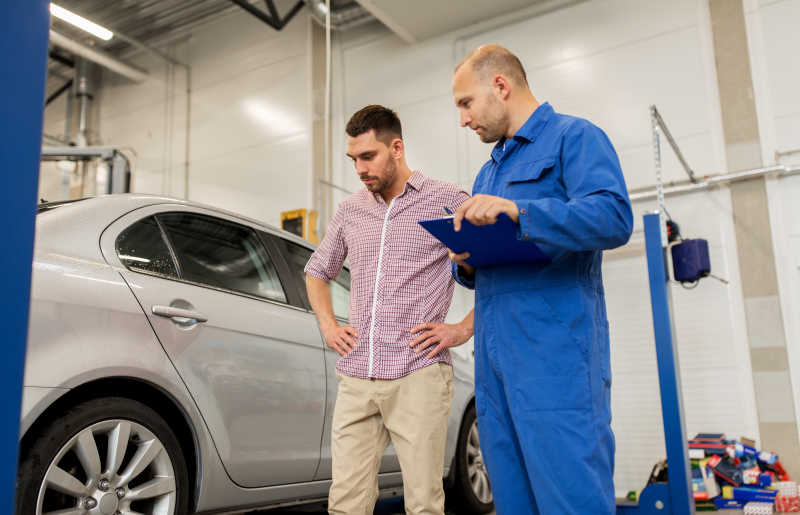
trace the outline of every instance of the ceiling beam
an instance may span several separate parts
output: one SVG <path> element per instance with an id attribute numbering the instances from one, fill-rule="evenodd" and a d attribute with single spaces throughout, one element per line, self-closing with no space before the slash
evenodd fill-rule
<path id="1" fill-rule="evenodd" d="M 301 9 L 304 5 L 304 0 L 299 0 L 285 17 L 281 18 L 274 4 L 273 0 L 266 0 L 266 4 L 269 14 L 254 6 L 246 0 L 229 0 L 271 27 L 278 31 L 282 30 Z"/>
<path id="2" fill-rule="evenodd" d="M 413 44 L 418 42 L 416 37 L 407 29 L 395 21 L 391 16 L 378 6 L 374 0 L 357 0 L 360 5 L 368 11 L 405 42 L 409 44 Z"/>
<path id="3" fill-rule="evenodd" d="M 64 56 L 63 56 L 52 50 L 49 50 L 49 57 L 55 61 L 70 68 L 74 68 L 75 64 L 74 61 Z"/>

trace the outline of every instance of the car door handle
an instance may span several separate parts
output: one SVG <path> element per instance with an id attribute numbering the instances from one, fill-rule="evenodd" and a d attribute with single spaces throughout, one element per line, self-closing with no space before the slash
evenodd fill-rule
<path id="1" fill-rule="evenodd" d="M 190 310 L 168 306 L 154 305 L 151 310 L 154 315 L 170 318 L 179 323 L 186 323 L 192 321 L 195 323 L 207 322 L 208 318 L 200 313 Z"/>

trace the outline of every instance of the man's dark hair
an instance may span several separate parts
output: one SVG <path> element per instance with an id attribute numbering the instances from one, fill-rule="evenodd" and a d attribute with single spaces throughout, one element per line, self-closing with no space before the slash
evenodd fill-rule
<path id="1" fill-rule="evenodd" d="M 369 131 L 374 129 L 376 138 L 382 141 L 388 146 L 393 138 L 398 138 L 402 140 L 402 130 L 401 123 L 396 113 L 392 110 L 383 106 L 377 105 L 368 105 L 353 114 L 346 126 L 346 133 L 351 137 L 356 137 Z"/>

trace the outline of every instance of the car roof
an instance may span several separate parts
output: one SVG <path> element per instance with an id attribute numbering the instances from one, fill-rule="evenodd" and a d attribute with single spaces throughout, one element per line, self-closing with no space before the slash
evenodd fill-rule
<path id="1" fill-rule="evenodd" d="M 46 248 L 60 250 L 68 249 L 82 257 L 95 258 L 99 255 L 98 239 L 103 230 L 116 220 L 128 213 L 144 207 L 158 205 L 173 205 L 177 207 L 197 207 L 230 217 L 308 248 L 313 249 L 314 245 L 298 236 L 255 219 L 217 207 L 197 202 L 163 196 L 133 193 L 104 195 L 85 199 L 81 201 L 58 204 L 50 203 L 51 209 L 42 210 L 37 217 L 36 248 Z"/>

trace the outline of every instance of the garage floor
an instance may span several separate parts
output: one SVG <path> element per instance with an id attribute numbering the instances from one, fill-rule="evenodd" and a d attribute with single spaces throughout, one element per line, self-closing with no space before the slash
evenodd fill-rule
<path id="1" fill-rule="evenodd" d="M 311 514 L 318 515 L 326 515 L 327 511 L 322 507 L 309 508 L 303 509 L 294 509 L 263 511 L 252 512 L 246 515 L 307 515 Z M 400 502 L 395 501 L 391 503 L 385 502 L 378 506 L 375 511 L 375 515 L 405 515 Z M 742 510 L 721 510 L 715 513 L 722 515 L 742 515 Z M 460 515 L 453 512 L 447 512 L 447 515 Z M 493 511 L 490 515 L 497 515 Z"/>
<path id="2" fill-rule="evenodd" d="M 316 506 L 311 506 L 286 509 L 259 511 L 251 512 L 246 515 L 324 515 L 328 513 L 323 504 Z M 402 515 L 405 513 L 403 509 L 402 498 L 393 498 L 379 501 L 375 510 L 374 515 Z M 449 511 L 445 515 L 458 515 L 457 513 Z M 490 515 L 496 515 L 494 511 Z"/>
<path id="3" fill-rule="evenodd" d="M 316 515 L 326 515 L 327 513 L 324 506 L 308 506 L 310 507 L 277 510 L 261 511 L 252 512 L 246 515 L 307 515 L 311 514 Z M 374 513 L 376 515 L 404 515 L 402 503 L 402 498 L 386 499 L 379 502 Z M 721 510 L 715 513 L 722 515 L 742 515 L 742 510 Z M 453 512 L 447 512 L 447 515 L 460 515 Z M 489 515 L 496 515 L 494 511 Z"/>

